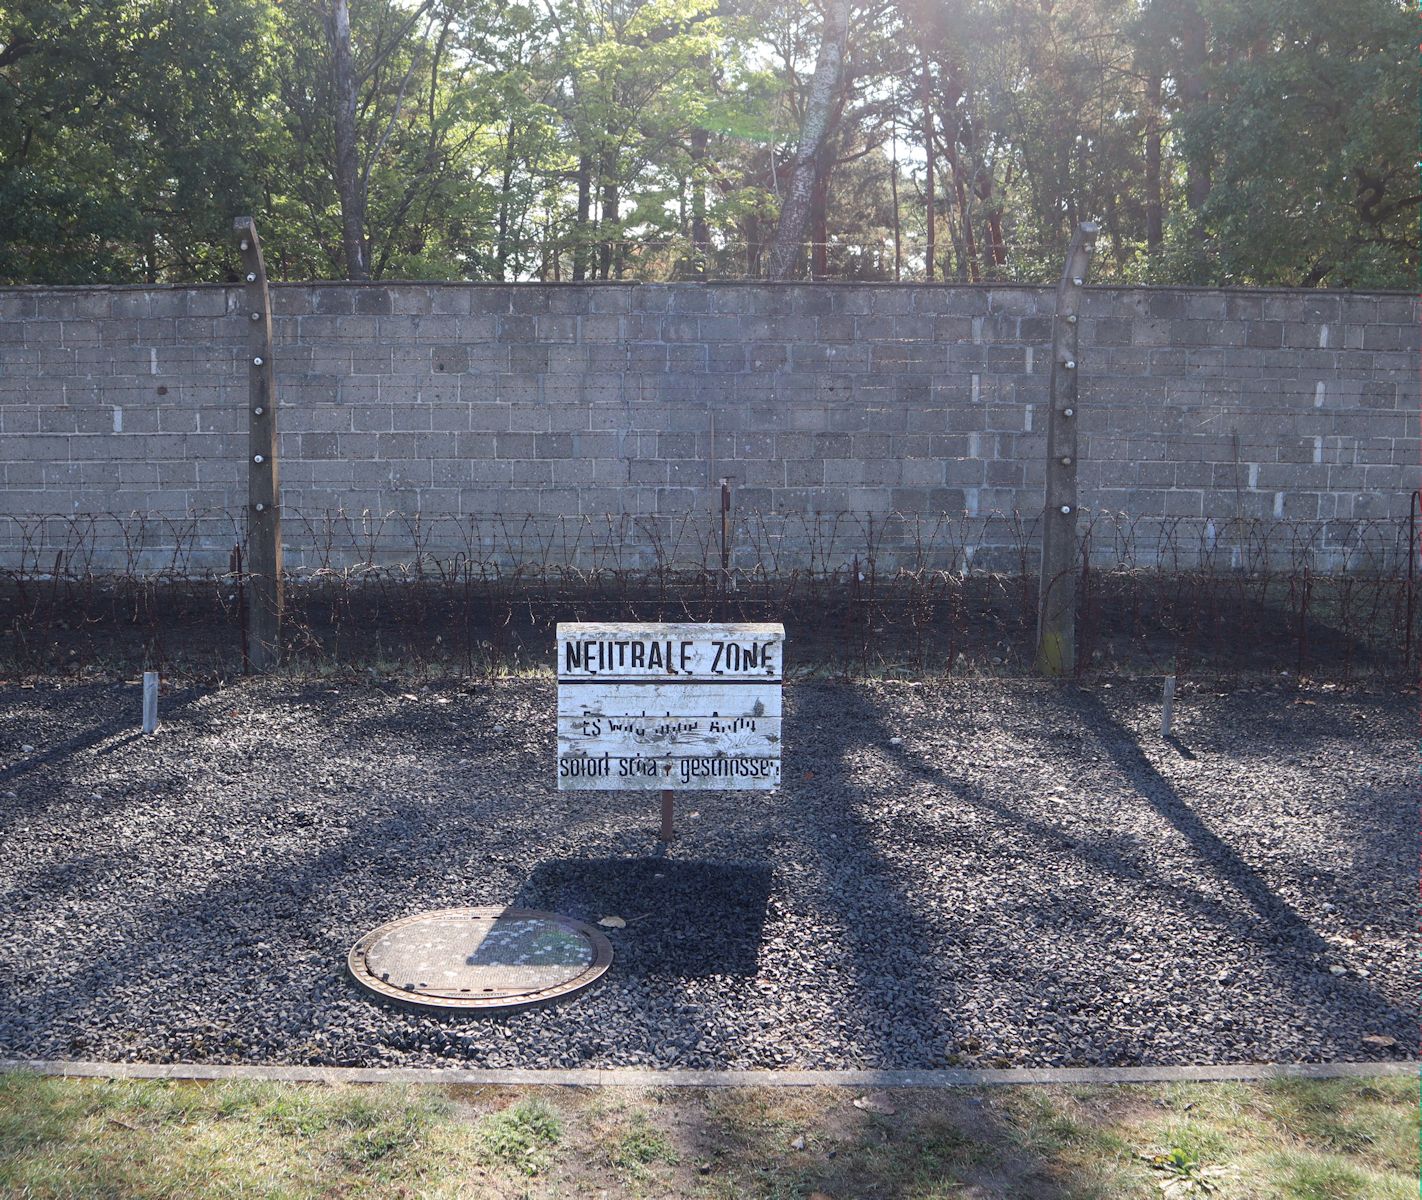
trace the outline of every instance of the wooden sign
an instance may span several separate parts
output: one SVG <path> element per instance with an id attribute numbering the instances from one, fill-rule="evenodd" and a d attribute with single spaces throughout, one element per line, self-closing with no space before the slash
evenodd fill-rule
<path id="1" fill-rule="evenodd" d="M 558 744 L 557 781 L 559 790 L 767 790 L 780 786 L 783 625 L 762 623 L 696 624 L 560 623 L 557 627 L 558 683 Z"/>

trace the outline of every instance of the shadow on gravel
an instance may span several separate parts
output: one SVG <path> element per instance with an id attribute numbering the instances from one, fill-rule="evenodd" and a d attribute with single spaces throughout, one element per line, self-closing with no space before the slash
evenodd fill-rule
<path id="1" fill-rule="evenodd" d="M 219 854 L 220 873 L 153 879 L 130 858 L 75 860 L 46 869 L 31 891 L 74 896 L 77 884 L 132 891 L 122 936 L 62 973 L 25 963 L 15 983 L 24 1004 L 0 1004 L 0 1053 L 55 1038 L 72 1056 L 109 1052 L 86 1028 L 97 1012 L 100 1040 L 108 1034 L 102 1014 L 119 1006 L 135 1037 L 145 1030 L 142 1058 L 153 1060 L 244 1061 L 256 1050 L 265 1061 L 321 1061 L 350 1066 L 364 1061 L 372 1046 L 428 1050 L 428 1015 L 377 1011 L 346 977 L 345 952 L 360 932 L 406 912 L 464 904 L 510 903 L 559 911 L 591 920 L 614 913 L 628 922 L 615 936 L 618 973 L 663 980 L 674 991 L 682 977 L 755 974 L 773 878 L 765 845 L 751 838 L 743 848 L 751 863 L 644 858 L 552 860 L 508 884 L 493 882 L 517 856 L 518 819 L 507 815 L 508 799 L 496 793 L 466 795 L 453 813 L 430 801 L 424 785 L 325 790 L 316 763 L 292 772 L 286 748 L 243 743 L 227 766 L 265 782 L 264 804 L 238 807 L 231 824 L 216 823 L 203 847 Z M 215 763 L 198 754 L 164 766 L 163 794 L 201 796 Z M 410 726 L 451 760 L 460 747 L 439 732 L 446 720 L 411 713 Z M 171 996 L 177 990 L 218 1001 L 202 1015 L 175 1016 Z M 492 1044 L 486 1032 L 451 1035 L 443 1044 L 479 1058 Z M 580 1019 L 576 1009 L 510 1016 L 508 1022 L 562 1022 L 575 1031 Z M 288 1022 L 275 1050 L 261 1027 L 269 1012 Z M 61 757 L 100 739 L 93 737 L 51 752 L 57 775 L 71 766 Z M 366 782 L 364 760 L 356 760 L 336 782 Z M 297 705 L 276 710 L 279 725 L 302 719 Z M 586 1058 L 600 1051 L 595 1037 L 577 1042 Z M 386 752 L 397 733 L 367 742 Z M 222 1002 L 226 994 L 245 997 L 237 1011 Z M 367 740 L 359 720 L 346 736 Z M 246 700 L 234 694 L 234 719 Z M 348 1012 L 355 1029 L 341 1028 Z"/>
<path id="2" fill-rule="evenodd" d="M 1252 923 L 1226 917 L 1222 921 L 1242 939 L 1253 943 L 1265 954 L 1315 977 L 1335 955 L 1329 943 L 1270 886 L 1236 849 L 1215 833 L 1146 757 L 1136 737 L 1093 694 L 1075 692 L 1073 710 L 1083 719 L 1103 750 L 1127 778 L 1137 785 L 1138 794 L 1190 844 L 1208 873 L 1230 885 L 1253 909 L 1258 919 Z M 1351 974 L 1328 984 L 1338 1007 L 1364 1006 L 1412 1030 L 1416 1014 L 1408 1014 L 1386 1000 L 1374 986 Z M 1413 838 L 1414 830 L 1401 821 L 1384 836 L 1395 847 Z M 1375 863 L 1386 857 L 1386 847 L 1361 845 L 1359 850 Z M 1299 978 L 1294 976 L 1295 990 L 1303 993 Z M 1350 723 L 1345 719 L 1339 726 L 1346 731 Z"/>
<path id="3" fill-rule="evenodd" d="M 0 770 L 0 783 L 26 775 L 58 762 L 76 753 L 90 748 L 127 730 L 129 735 L 118 740 L 124 744 L 141 736 L 141 689 L 134 687 L 105 684 L 89 689 L 77 688 L 69 690 L 82 694 L 86 690 L 108 693 L 118 690 L 130 692 L 134 701 L 131 717 L 118 717 L 101 723 L 60 742 L 48 746 L 44 751 L 27 756 L 22 760 Z M 179 712 L 211 689 L 191 686 L 163 695 L 160 712 L 163 716 Z"/>
<path id="4" fill-rule="evenodd" d="M 1248 902 L 1269 929 L 1260 940 L 1270 945 L 1285 944 L 1312 955 L 1326 955 L 1328 943 L 1276 894 L 1235 849 L 1213 832 L 1147 758 L 1133 733 L 1125 728 L 1093 694 L 1076 692 L 1072 709 L 1077 719 L 1083 720 L 1097 741 L 1146 802 L 1186 839 L 1212 875 L 1229 883 Z M 1226 922 L 1243 936 L 1264 932 L 1231 920 Z"/>
<path id="5" fill-rule="evenodd" d="M 105 755 L 141 739 L 141 688 L 125 685 L 102 684 L 65 690 L 63 695 L 126 692 L 132 697 L 132 714 L 101 722 L 60 742 L 54 743 L 0 770 L 0 788 L 5 788 L 51 766 L 64 775 L 72 757 L 97 746 L 96 754 Z M 200 686 L 190 686 L 163 695 L 160 705 L 160 717 L 169 718 L 176 716 L 211 690 Z M 8 819 L 0 822 L 0 832 L 8 829 L 13 820 L 49 803 L 51 799 L 35 793 L 5 804 L 3 812 Z M 42 696 L 37 702 L 44 707 L 47 698 Z M 22 739 L 15 738 L 17 750 Z"/>
<path id="6" fill-rule="evenodd" d="M 1022 835 L 1024 868 L 1042 851 L 1073 856 L 1119 879 L 1170 898 L 1199 918 L 1227 931 L 1251 953 L 1271 962 L 1293 996 L 1294 1009 L 1326 1024 L 1332 1013 L 1366 1011 L 1382 1026 L 1398 1033 L 1398 1056 L 1410 1055 L 1417 1042 L 1404 1035 L 1415 1028 L 1415 1016 L 1394 1004 L 1367 981 L 1353 976 L 1334 978 L 1322 973 L 1334 956 L 1329 943 L 1272 889 L 1266 880 L 1205 823 L 1145 755 L 1132 732 L 1123 726 L 1096 697 L 1076 689 L 1054 692 L 1044 705 L 1043 727 L 1059 732 L 1081 728 L 1106 753 L 1139 797 L 1174 828 L 1198 857 L 1201 886 L 1189 887 L 1159 876 L 1146 846 L 1102 832 L 1088 840 L 985 794 L 980 787 L 893 744 L 879 713 L 857 689 L 845 690 L 840 702 L 845 736 L 835 739 L 840 754 L 863 745 L 889 757 L 905 773 L 947 790 L 959 801 L 993 817 Z M 1060 939 L 1089 939 L 1102 914 L 1069 911 L 1069 906 L 1056 902 L 1032 915 L 1024 904 L 1018 917 L 1054 927 Z M 946 963 L 923 960 L 915 987 L 927 1000 L 932 979 L 941 991 Z M 906 899 L 893 904 L 914 929 L 926 927 Z M 867 967 L 881 951 L 872 940 L 860 946 Z M 1226 902 L 1231 891 L 1243 898 L 1254 916 Z M 895 836 L 920 841 L 911 827 L 900 825 Z M 1053 997 L 1064 1012 L 1072 1010 L 1070 995 Z M 1397 828 L 1384 836 L 1410 839 L 1413 831 Z M 865 822 L 859 833 L 867 843 L 875 831 Z M 1109 1023 L 1110 1012 L 1092 1014 Z M 853 792 L 849 777 L 841 784 Z M 915 944 L 931 944 L 915 936 Z"/>
<path id="7" fill-rule="evenodd" d="M 515 907 L 549 910 L 595 924 L 602 916 L 618 916 L 628 922 L 617 938 L 616 971 L 626 975 L 690 978 L 718 975 L 755 976 L 773 875 L 768 864 L 722 863 L 657 857 L 634 859 L 562 859 L 538 866 L 513 902 Z"/>
<path id="8" fill-rule="evenodd" d="M 817 835 L 796 852 L 809 862 L 819 857 L 820 898 L 833 908 L 826 916 L 845 939 L 859 1004 L 878 1018 L 855 1023 L 854 1036 L 866 1052 L 861 1068 L 912 1066 L 940 1067 L 958 1060 L 958 1036 L 953 1017 L 958 990 L 955 963 L 932 952 L 937 940 L 931 921 L 903 890 L 900 871 L 876 849 L 876 831 L 865 809 L 872 801 L 858 785 L 859 770 L 846 753 L 865 744 L 887 744 L 888 738 L 878 715 L 853 688 L 801 684 L 800 696 L 815 699 L 794 715 L 802 722 L 816 720 L 815 708 L 832 696 L 834 735 L 827 739 L 828 754 L 788 790 L 809 795 L 812 807 L 824 817 L 820 834 L 832 833 L 832 842 Z M 917 1061 L 905 1060 L 905 1050 L 917 1051 Z"/>

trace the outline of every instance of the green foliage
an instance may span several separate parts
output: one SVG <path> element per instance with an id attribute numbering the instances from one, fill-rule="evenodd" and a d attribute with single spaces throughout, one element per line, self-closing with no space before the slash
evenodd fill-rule
<path id="1" fill-rule="evenodd" d="M 657 1162 L 675 1166 L 679 1161 L 679 1155 L 664 1133 L 649 1123 L 644 1114 L 635 1112 L 629 1125 L 610 1141 L 607 1150 L 607 1160 L 615 1167 L 634 1178 L 645 1178 L 649 1173 L 649 1168 Z"/>
<path id="2" fill-rule="evenodd" d="M 1214 176 L 1202 217 L 1207 240 L 1202 276 L 1212 282 L 1352 287 L 1406 286 L 1415 271 L 1417 208 L 1417 84 L 1414 66 L 1416 17 L 1395 0 L 1351 0 L 1346 6 L 1306 0 L 1214 0 L 1210 13 L 1218 46 L 1236 48 L 1234 53 L 1219 52 L 1208 73 L 1209 101 L 1181 121 L 1182 146 L 1213 158 Z"/>
<path id="3" fill-rule="evenodd" d="M 530 1099 L 521 1101 L 501 1111 L 482 1117 L 476 1129 L 476 1139 L 485 1157 L 510 1166 L 527 1176 L 534 1176 L 547 1169 L 552 1160 L 551 1151 L 562 1137 L 562 1120 L 545 1101 Z"/>
<path id="4" fill-rule="evenodd" d="M 248 124 L 270 89 L 270 76 L 260 48 L 271 32 L 271 11 L 267 0 L 231 0 L 219 9 L 203 0 L 169 0 L 162 4 L 64 4 L 24 0 L 0 8 L 0 280 L 129 282 L 170 277 L 222 279 L 232 215 L 258 202 L 263 140 Z"/>
<path id="5" fill-rule="evenodd" d="M 922 278 L 926 270 L 925 120 L 935 136 L 934 274 L 940 278 L 1053 280 L 1074 225 L 1090 217 L 1104 223 L 1098 280 L 1355 287 L 1412 287 L 1419 252 L 1414 18 L 1404 0 L 896 0 L 855 8 L 846 77 L 823 153 L 809 239 L 823 248 L 806 263 L 829 279 Z M 363 241 L 373 277 L 492 279 L 735 276 L 764 270 L 821 36 L 821 6 L 798 0 L 350 0 Z M 230 220 L 242 212 L 257 217 L 276 278 L 340 277 L 345 268 L 335 146 L 331 0 L 127 0 L 0 0 L 0 284 L 225 280 L 235 271 Z"/>

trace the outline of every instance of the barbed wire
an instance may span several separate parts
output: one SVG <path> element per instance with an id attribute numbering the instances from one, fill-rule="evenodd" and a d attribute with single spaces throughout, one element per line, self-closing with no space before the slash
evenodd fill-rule
<path id="1" fill-rule="evenodd" d="M 554 624 L 561 620 L 784 620 L 801 670 L 852 673 L 1030 670 L 1036 617 L 1040 514 L 800 513 L 741 511 L 723 529 L 718 514 L 565 516 L 533 514 L 453 514 L 287 509 L 284 513 L 287 661 L 300 669 L 353 666 L 488 675 L 545 662 Z M 1253 518 L 1152 518 L 1096 511 L 1082 521 L 1078 562 L 1078 670 L 1232 674 L 1284 670 L 1334 678 L 1415 678 L 1419 640 L 1415 519 L 1320 521 Z M 0 517 L 0 583 L 10 615 L 0 667 L 11 672 L 135 670 L 142 665 L 227 675 L 241 669 L 240 617 L 249 587 L 243 510 L 189 513 L 45 514 Z"/>

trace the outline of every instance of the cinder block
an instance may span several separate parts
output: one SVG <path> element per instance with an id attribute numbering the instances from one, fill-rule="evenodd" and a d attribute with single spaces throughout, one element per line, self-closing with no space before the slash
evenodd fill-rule
<path id="1" fill-rule="evenodd" d="M 901 375 L 926 374 L 945 369 L 945 356 L 942 348 L 930 343 L 881 343 L 871 348 L 870 367 L 875 372 Z"/>
<path id="2" fill-rule="evenodd" d="M 573 434 L 566 432 L 550 433 L 535 434 L 534 441 L 534 456 L 543 459 L 564 459 L 571 458 L 573 454 Z"/>
<path id="3" fill-rule="evenodd" d="M 502 374 L 497 377 L 497 399 L 506 404 L 519 407 L 539 404 L 543 398 L 541 379 L 536 374 L 516 373 Z"/>
<path id="4" fill-rule="evenodd" d="M 705 369 L 712 374 L 738 373 L 748 369 L 748 355 L 746 346 L 738 343 L 715 343 L 704 346 L 705 360 Z"/>
<path id="5" fill-rule="evenodd" d="M 510 460 L 519 459 L 533 459 L 536 455 L 535 444 L 535 434 L 530 432 L 508 432 L 495 434 L 494 440 L 494 454 L 497 458 Z"/>
<path id="6" fill-rule="evenodd" d="M 747 369 L 758 374 L 766 374 L 782 371 L 787 367 L 789 359 L 789 348 L 782 344 L 755 342 L 748 347 Z"/>
<path id="7" fill-rule="evenodd" d="M 464 459 L 468 464 L 470 482 L 480 486 L 489 485 L 510 484 L 514 476 L 510 460 L 479 457 Z"/>
<path id="8" fill-rule="evenodd" d="M 354 314 L 385 316 L 393 313 L 393 303 L 389 288 L 383 285 L 373 284 L 365 284 L 354 287 Z"/>
<path id="9" fill-rule="evenodd" d="M 633 310 L 632 300 L 637 287 L 633 285 L 613 285 L 595 286 L 589 285 L 579 290 L 579 298 L 582 303 L 582 311 L 588 314 L 624 314 Z"/>
<path id="10" fill-rule="evenodd" d="M 394 345 L 415 342 L 421 318 L 410 316 L 376 316 L 359 314 L 335 318 L 337 337 L 343 340 L 361 343 L 379 342 Z"/>
<path id="11" fill-rule="evenodd" d="M 308 460 L 333 459 L 341 457 L 341 440 L 339 435 L 334 433 L 307 433 L 301 435 L 299 441 L 299 457 Z"/>
<path id="12" fill-rule="evenodd" d="M 389 303 L 389 312 L 393 315 L 426 315 L 433 311 L 431 286 L 418 284 L 388 285 L 385 290 Z"/>
<path id="13" fill-rule="evenodd" d="M 708 347 L 703 344 L 671 344 L 658 348 L 665 357 L 667 371 L 672 373 L 683 372 L 703 372 L 708 370 Z M 638 358 L 635 347 L 630 357 L 630 365 L 633 370 L 638 370 Z M 641 344 L 642 348 L 647 350 L 653 359 L 656 351 L 648 344 Z"/>
<path id="14" fill-rule="evenodd" d="M 640 373 L 649 372 L 666 372 L 668 364 L 668 348 L 665 344 L 645 342 L 629 342 L 623 348 L 623 356 L 616 369 L 624 369 L 630 372 Z M 597 370 L 598 347 L 590 347 L 589 369 Z"/>
<path id="15" fill-rule="evenodd" d="M 800 458 L 787 458 L 784 463 L 786 485 L 792 488 L 799 487 L 821 487 L 825 482 L 824 462 L 820 460 Z"/>
<path id="16" fill-rule="evenodd" d="M 546 406 L 539 404 L 510 404 L 508 408 L 509 416 L 509 429 L 514 433 L 526 433 L 533 434 L 549 432 L 549 411 Z"/>
<path id="17" fill-rule="evenodd" d="M 553 488 L 580 487 L 589 486 L 596 482 L 596 464 L 590 460 L 582 458 L 571 458 L 551 461 Z M 580 508 L 575 504 L 564 511 L 569 514 L 578 512 Z"/>
<path id="18" fill-rule="evenodd" d="M 19 408 L 12 405 L 0 408 L 0 432 L 7 434 L 38 434 L 40 430 L 40 408 Z"/>
<path id="19" fill-rule="evenodd" d="M 516 459 L 511 461 L 513 486 L 548 487 L 552 485 L 552 472 L 551 463 L 541 460 Z"/>
<path id="20" fill-rule="evenodd" d="M 514 314 L 513 297 L 514 289 L 505 285 L 483 285 L 470 285 L 468 293 L 468 302 L 469 312 L 472 317 L 486 316 L 501 319 L 505 316 Z"/>
<path id="21" fill-rule="evenodd" d="M 467 285 L 457 284 L 442 285 L 438 284 L 428 284 L 429 312 L 434 314 L 464 317 L 470 315 L 470 293 Z"/>
<path id="22" fill-rule="evenodd" d="M 946 462 L 936 458 L 914 458 L 900 460 L 900 477 L 904 486 L 920 488 L 939 487 L 949 482 Z"/>
<path id="23" fill-rule="evenodd" d="M 1416 348 L 1418 341 L 1418 333 L 1415 327 L 1390 324 L 1373 324 L 1363 327 L 1363 349 L 1373 351 L 1397 351 Z"/>
<path id="24" fill-rule="evenodd" d="M 528 376 L 547 372 L 550 364 L 550 346 L 535 344 L 514 344 L 507 347 L 509 371 L 514 374 Z"/>
<path id="25" fill-rule="evenodd" d="M 472 478 L 472 465 L 469 460 L 445 457 L 434 457 L 430 459 L 432 482 L 432 487 L 437 490 L 446 489 L 460 489 L 469 484 Z M 445 511 L 459 511 L 456 503 Z"/>
<path id="26" fill-rule="evenodd" d="M 943 314 L 933 317 L 933 340 L 942 343 L 968 343 L 972 341 L 974 324 L 972 316 Z"/>
<path id="27" fill-rule="evenodd" d="M 577 342 L 579 333 L 579 318 L 574 315 L 540 315 L 535 318 L 535 336 L 540 343 Z"/>

